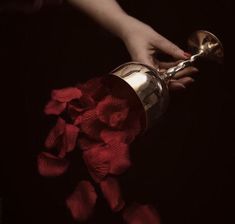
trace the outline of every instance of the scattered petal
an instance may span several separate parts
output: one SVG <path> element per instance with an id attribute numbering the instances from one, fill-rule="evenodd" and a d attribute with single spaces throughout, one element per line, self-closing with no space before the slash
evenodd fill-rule
<path id="1" fill-rule="evenodd" d="M 110 173 L 113 174 L 118 175 L 122 173 L 128 169 L 131 165 L 131 162 L 129 158 L 129 145 L 126 143 L 130 143 L 133 139 L 133 135 L 131 139 L 129 135 L 128 137 L 128 132 L 122 131 L 112 131 L 108 129 L 106 129 L 101 132 L 101 137 L 105 143 L 109 146 L 109 149 L 111 153 L 110 168 Z"/>
<path id="2" fill-rule="evenodd" d="M 90 139 L 86 137 L 82 137 L 78 138 L 78 143 L 80 147 L 83 151 L 90 150 L 90 149 L 104 145 L 102 142 L 100 142 Z"/>
<path id="3" fill-rule="evenodd" d="M 123 123 L 126 119 L 128 115 L 129 109 L 130 108 L 125 108 L 121 111 L 115 112 L 114 113 L 110 115 L 109 123 L 110 127 L 115 127 L 120 128 Z"/>
<path id="4" fill-rule="evenodd" d="M 77 106 L 74 105 L 70 103 L 69 102 L 67 106 L 67 110 L 69 117 L 73 120 L 75 120 L 77 117 L 78 116 L 80 115 L 80 111 L 77 110 Z"/>
<path id="5" fill-rule="evenodd" d="M 82 95 L 81 90 L 76 87 L 69 87 L 67 88 L 66 88 L 55 90 L 52 91 L 51 96 L 52 100 L 55 100 L 63 103 L 64 102 L 68 102 L 74 99 L 79 99 Z"/>
<path id="6" fill-rule="evenodd" d="M 125 210 L 123 214 L 123 218 L 126 223 L 129 224 L 160 224 L 160 218 L 158 213 L 154 208 L 153 206 L 149 205 L 143 205 L 135 204 Z"/>
<path id="7" fill-rule="evenodd" d="M 59 158 L 49 153 L 45 152 L 41 152 L 38 156 L 37 161 L 38 165 L 38 169 L 39 173 L 43 176 L 49 176 L 47 177 L 54 176 L 58 176 L 63 174 L 67 171 L 69 164 L 69 163 L 67 160 Z"/>
<path id="8" fill-rule="evenodd" d="M 110 148 L 111 154 L 110 165 L 110 169 L 109 173 L 112 174 L 119 175 L 126 171 L 131 165 L 131 162 L 129 158 L 129 146 L 126 144 L 120 142 L 116 142 L 115 144 L 109 146 Z"/>
<path id="9" fill-rule="evenodd" d="M 99 182 L 106 177 L 109 171 L 110 167 L 110 154 L 109 150 L 106 149 L 105 146 L 99 145 L 94 148 L 90 150 L 84 151 L 83 158 L 87 166 L 89 172 L 92 178 L 97 182 Z"/>
<path id="10" fill-rule="evenodd" d="M 134 133 L 128 130 L 123 130 L 121 131 L 109 129 L 104 129 L 103 131 L 102 129 L 100 136 L 103 141 L 108 144 L 115 144 L 116 142 L 120 142 L 124 143 L 129 144 L 133 141 L 135 137 Z"/>
<path id="11" fill-rule="evenodd" d="M 76 126 L 81 124 L 83 120 L 82 116 L 80 115 L 78 115 L 74 121 L 74 123 L 72 124 L 76 125 Z"/>
<path id="12" fill-rule="evenodd" d="M 100 100 L 108 94 L 108 89 L 103 83 L 103 77 L 96 77 L 94 78 L 93 78 L 84 83 L 79 85 L 79 87 L 84 95 L 89 96 L 95 100 L 95 101 L 99 101 Z"/>
<path id="13" fill-rule="evenodd" d="M 91 215 L 92 215 L 95 204 L 96 203 L 97 195 L 94 188 L 89 181 L 81 181 L 77 186 L 73 193 L 66 199 L 66 204 L 70 211 L 74 219 L 78 221 L 84 221 L 88 220 Z"/>
<path id="14" fill-rule="evenodd" d="M 52 100 L 48 102 L 44 109 L 44 113 L 47 115 L 58 115 L 62 113 L 65 109 L 66 107 L 66 103 L 62 103 L 54 100 Z"/>
<path id="15" fill-rule="evenodd" d="M 57 121 L 57 124 L 53 127 L 49 133 L 47 139 L 46 137 L 45 146 L 47 148 L 52 148 L 56 147 L 57 143 L 58 145 L 58 141 L 59 141 L 61 136 L 64 132 L 66 123 L 65 122 L 62 118 L 59 117 Z"/>
<path id="16" fill-rule="evenodd" d="M 127 100 L 114 97 L 110 95 L 107 95 L 103 100 L 98 103 L 96 108 L 98 117 L 100 120 L 101 121 L 107 124 L 112 127 L 120 127 L 125 120 L 126 120 L 128 113 Z"/>
<path id="17" fill-rule="evenodd" d="M 100 187 L 104 195 L 104 196 L 108 203 L 112 211 L 117 212 L 121 210 L 125 205 L 125 203 L 122 197 L 119 184 L 116 178 L 112 177 L 107 177 L 107 178 L 100 182 Z"/>
<path id="18" fill-rule="evenodd" d="M 74 119 L 82 112 L 91 109 L 96 106 L 96 103 L 90 96 L 86 95 L 82 95 L 81 98 L 73 100 L 72 101 L 68 103 L 68 114 L 72 117 L 70 118 Z"/>
<path id="19" fill-rule="evenodd" d="M 98 118 L 97 114 L 95 109 L 90 109 L 92 110 L 88 110 L 82 114 L 82 121 L 85 122 L 92 120 L 93 122 L 93 120 L 97 120 Z"/>
<path id="20" fill-rule="evenodd" d="M 93 109 L 85 112 L 82 116 L 82 120 L 80 124 L 81 131 L 84 133 L 92 139 L 96 140 L 100 140 L 100 134 L 101 130 L 105 128 L 105 125 L 101 122 L 100 121 L 97 116 L 96 111 L 97 110 Z"/>
<path id="21" fill-rule="evenodd" d="M 66 153 L 70 152 L 75 148 L 77 140 L 77 137 L 79 132 L 79 128 L 75 126 L 70 124 L 66 124 L 65 127 L 65 129 L 62 140 L 62 144 L 60 150 L 59 157 L 63 157 L 67 154 Z"/>

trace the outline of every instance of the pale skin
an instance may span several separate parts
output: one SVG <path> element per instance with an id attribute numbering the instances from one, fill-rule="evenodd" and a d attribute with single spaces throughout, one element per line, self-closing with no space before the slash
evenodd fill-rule
<path id="1" fill-rule="evenodd" d="M 168 40 L 161 35 L 148 25 L 133 17 L 127 14 L 120 6 L 115 0 L 67 0 L 75 6 L 83 11 L 95 20 L 95 21 L 121 39 L 124 43 L 133 61 L 137 61 L 154 67 L 161 70 L 164 70 L 177 64 L 179 60 L 183 60 L 187 59 L 190 55 Z M 182 89 L 187 85 L 193 82 L 195 80 L 189 76 L 199 71 L 198 69 L 192 66 L 177 73 L 174 79 L 170 81 L 169 86 L 171 90 Z M 167 54 L 173 57 L 174 60 L 171 62 L 164 62 L 160 61 L 155 57 L 155 53 L 160 51 Z"/>

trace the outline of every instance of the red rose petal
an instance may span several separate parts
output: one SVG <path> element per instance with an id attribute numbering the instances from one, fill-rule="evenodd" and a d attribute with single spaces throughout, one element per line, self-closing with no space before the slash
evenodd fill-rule
<path id="1" fill-rule="evenodd" d="M 81 131 L 87 135 L 92 139 L 96 140 L 100 140 L 100 134 L 101 130 L 105 127 L 103 123 L 99 121 L 97 117 L 96 111 L 97 110 L 93 109 L 85 112 L 82 116 L 82 120 L 80 124 Z"/>
<path id="2" fill-rule="evenodd" d="M 123 122 L 126 118 L 128 113 L 127 100 L 123 99 L 119 99 L 110 95 L 107 95 L 103 100 L 98 103 L 96 108 L 98 117 L 100 120 L 101 121 L 113 127 L 116 125 L 120 125 L 120 122 Z M 117 112 L 120 112 L 118 113 L 112 118 L 113 114 Z M 111 119 L 111 125 L 110 122 L 110 117 Z M 120 114 L 124 113 L 123 114 L 123 115 Z M 120 119 L 121 117 L 121 121 Z"/>
<path id="3" fill-rule="evenodd" d="M 119 131 L 108 129 L 104 129 L 103 131 L 102 129 L 100 136 L 103 141 L 108 144 L 113 144 L 117 142 L 122 142 L 128 144 L 129 144 L 133 141 L 135 137 L 134 133 L 128 130 Z"/>
<path id="4" fill-rule="evenodd" d="M 68 168 L 69 164 L 69 163 L 67 160 L 59 158 L 49 153 L 45 152 L 41 152 L 38 156 L 37 161 L 38 165 L 38 169 L 39 173 L 43 176 L 49 176 L 47 177 L 54 176 L 58 176 L 64 174 Z"/>
<path id="5" fill-rule="evenodd" d="M 75 126 L 70 124 L 66 124 L 62 140 L 62 145 L 60 149 L 59 157 L 63 157 L 67 154 L 66 153 L 70 152 L 75 148 L 78 134 L 79 132 L 79 128 Z"/>
<path id="6" fill-rule="evenodd" d="M 44 109 L 44 113 L 47 115 L 58 115 L 62 113 L 65 109 L 66 107 L 66 103 L 62 103 L 54 100 L 52 100 L 48 102 Z"/>
<path id="7" fill-rule="evenodd" d="M 108 89 L 103 83 L 103 77 L 96 77 L 89 80 L 85 83 L 79 85 L 79 87 L 82 91 L 83 94 L 91 97 L 95 100 L 97 101 L 101 100 L 104 96 L 108 94 Z"/>
<path id="8" fill-rule="evenodd" d="M 67 110 L 68 114 L 72 120 L 75 120 L 78 115 L 79 117 L 80 111 L 77 110 L 77 107 L 69 103 L 68 102 Z"/>
<path id="9" fill-rule="evenodd" d="M 117 212 L 121 210 L 125 205 L 125 203 L 122 197 L 119 184 L 117 180 L 118 179 L 116 179 L 112 177 L 107 177 L 107 178 L 100 182 L 100 187 L 112 211 Z"/>
<path id="10" fill-rule="evenodd" d="M 81 115 L 78 115 L 75 119 L 73 124 L 77 126 L 78 125 L 80 125 L 83 121 L 83 119 Z"/>
<path id="11" fill-rule="evenodd" d="M 80 100 L 72 101 L 71 104 L 72 105 L 75 107 L 73 109 L 79 112 L 81 112 L 85 110 L 89 109 L 94 106 L 95 106 L 96 103 L 90 96 L 86 95 L 86 93 L 83 94 L 85 95 L 80 96 L 82 97 L 78 99 Z"/>
<path id="12" fill-rule="evenodd" d="M 82 114 L 83 123 L 84 122 L 88 121 L 93 120 L 91 121 L 98 119 L 98 117 L 95 109 L 91 109 L 89 110 L 88 110 Z"/>
<path id="13" fill-rule="evenodd" d="M 51 96 L 52 99 L 63 103 L 64 102 L 68 102 L 74 99 L 77 99 L 81 97 L 82 95 L 81 90 L 76 87 L 69 87 L 67 88 L 55 90 L 52 91 Z"/>
<path id="14" fill-rule="evenodd" d="M 47 148 L 52 148 L 56 147 L 57 144 L 59 139 L 64 132 L 66 123 L 65 122 L 62 118 L 59 117 L 57 121 L 57 124 L 53 127 L 49 133 L 47 139 L 46 137 L 45 146 Z"/>
<path id="15" fill-rule="evenodd" d="M 115 144 L 108 146 L 111 148 L 109 149 L 112 153 L 111 154 L 110 170 L 109 173 L 112 174 L 119 175 L 126 171 L 131 165 L 131 162 L 129 158 L 129 146 L 126 144 L 120 142 L 116 142 Z"/>
<path id="16" fill-rule="evenodd" d="M 110 152 L 103 146 L 100 145 L 90 150 L 84 151 L 83 158 L 86 164 L 90 174 L 95 181 L 98 182 L 99 182 L 106 177 L 109 171 L 110 167 Z"/>
<path id="17" fill-rule="evenodd" d="M 81 181 L 77 186 L 73 193 L 66 199 L 66 204 L 70 211 L 74 219 L 78 221 L 85 221 L 92 215 L 94 206 L 96 202 L 97 196 L 94 188 L 89 181 Z"/>
<path id="18" fill-rule="evenodd" d="M 68 103 L 68 113 L 73 120 L 76 119 L 77 116 L 81 114 L 81 112 L 91 109 L 96 106 L 96 103 L 90 96 L 86 95 L 82 95 L 81 98 L 74 100 Z"/>
<path id="19" fill-rule="evenodd" d="M 78 143 L 80 147 L 83 151 L 89 150 L 96 147 L 102 146 L 104 144 L 101 142 L 95 141 L 87 138 L 85 137 L 81 137 L 83 138 L 78 138 Z"/>
<path id="20" fill-rule="evenodd" d="M 125 211 L 123 214 L 124 221 L 128 224 L 160 224 L 160 218 L 158 213 L 154 208 L 153 206 L 147 205 L 141 205 L 135 204 L 133 205 L 127 209 Z"/>
<path id="21" fill-rule="evenodd" d="M 123 131 L 114 131 L 107 129 L 106 129 L 101 132 L 101 137 L 106 144 L 109 145 L 109 150 L 111 151 L 111 155 L 110 172 L 112 174 L 118 175 L 122 173 L 128 169 L 131 165 L 131 162 L 129 158 L 129 147 L 127 143 L 125 142 L 130 143 L 130 141 L 134 139 L 127 138 L 129 137 L 127 132 Z"/>
<path id="22" fill-rule="evenodd" d="M 129 109 L 130 108 L 125 108 L 121 111 L 115 112 L 114 113 L 110 115 L 109 123 L 110 127 L 120 127 L 122 124 L 126 119 L 128 115 Z"/>

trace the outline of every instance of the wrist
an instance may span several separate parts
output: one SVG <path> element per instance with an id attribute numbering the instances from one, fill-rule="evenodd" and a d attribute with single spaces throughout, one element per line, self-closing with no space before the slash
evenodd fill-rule
<path id="1" fill-rule="evenodd" d="M 107 29 L 115 35 L 124 41 L 126 34 L 127 36 L 128 28 L 130 29 L 130 21 L 132 20 L 130 16 L 124 11 L 121 11 L 115 15 L 112 15 L 110 22 L 107 24 L 106 22 Z"/>

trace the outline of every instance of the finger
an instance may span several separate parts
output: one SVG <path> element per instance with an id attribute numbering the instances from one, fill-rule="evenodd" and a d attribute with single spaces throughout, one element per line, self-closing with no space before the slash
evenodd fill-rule
<path id="1" fill-rule="evenodd" d="M 137 56 L 139 57 L 132 57 L 132 60 L 138 62 L 142 63 L 146 65 L 148 65 L 157 69 L 159 68 L 158 62 L 155 60 L 156 59 L 147 53 L 149 52 L 142 52 L 142 54 L 140 55 Z"/>
<path id="2" fill-rule="evenodd" d="M 165 53 L 170 55 L 174 57 L 174 58 L 181 59 L 188 59 L 190 56 L 191 55 L 185 52 L 176 45 L 174 44 L 170 41 L 164 37 L 159 34 L 157 34 L 155 40 L 155 46 L 158 50 L 159 49 Z"/>
<path id="3" fill-rule="evenodd" d="M 157 58 L 153 57 L 153 63 L 155 68 L 157 68 L 162 72 L 167 70 L 165 69 L 168 69 L 175 66 L 179 64 L 182 60 L 173 61 L 169 62 L 159 61 Z"/>
<path id="4" fill-rule="evenodd" d="M 197 73 L 199 70 L 196 68 L 192 66 L 188 67 L 186 67 L 186 68 L 178 72 L 174 75 L 174 78 L 179 78 L 190 75 Z"/>
<path id="5" fill-rule="evenodd" d="M 185 86 L 194 82 L 194 79 L 190 77 L 183 77 L 185 78 L 178 79 L 176 82 L 181 84 Z"/>
<path id="6" fill-rule="evenodd" d="M 167 62 L 158 61 L 159 68 L 162 69 L 168 69 L 175 66 L 179 64 L 182 60 L 177 60 L 179 61 Z"/>
<path id="7" fill-rule="evenodd" d="M 183 84 L 176 81 L 172 81 L 172 79 L 169 83 L 169 89 L 174 91 L 175 90 L 181 90 L 186 88 Z"/>

